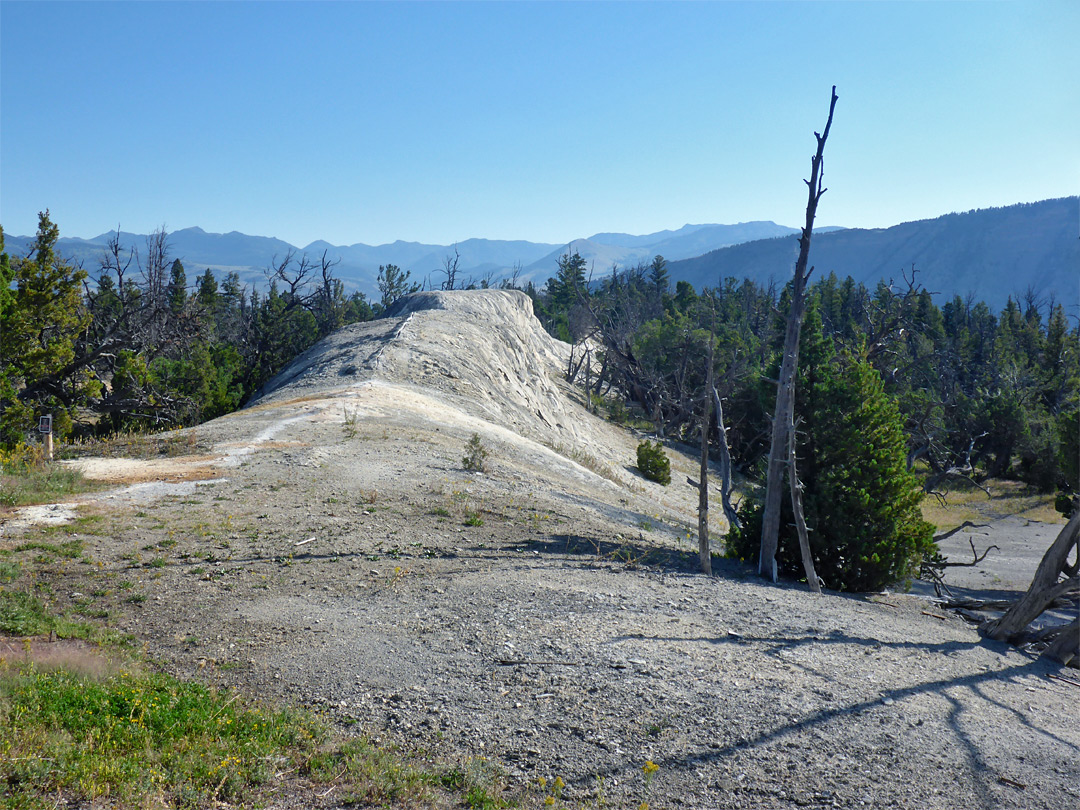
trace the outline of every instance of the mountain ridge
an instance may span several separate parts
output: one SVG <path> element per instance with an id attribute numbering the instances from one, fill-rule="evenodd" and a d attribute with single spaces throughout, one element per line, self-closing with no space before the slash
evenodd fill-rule
<path id="1" fill-rule="evenodd" d="M 936 218 L 909 222 L 882 229 L 855 229 L 813 234 L 809 260 L 819 278 L 835 272 L 840 279 L 849 276 L 873 289 L 879 281 L 900 280 L 903 273 L 914 269 L 921 284 L 929 290 L 947 297 L 973 295 L 997 310 L 1004 306 L 1009 297 L 1020 298 L 1030 288 L 1041 298 L 1053 297 L 1076 312 L 1078 301 L 1077 281 L 1080 277 L 1080 241 L 1077 228 L 1080 221 L 1080 197 L 1069 197 L 1008 206 L 950 213 Z M 772 279 L 782 284 L 789 280 L 798 251 L 797 240 L 780 238 L 739 244 L 669 264 L 670 277 L 691 282 L 695 287 L 712 286 L 730 276 L 766 284 Z"/>
<path id="2" fill-rule="evenodd" d="M 197 225 L 169 232 L 173 255 L 191 269 L 209 268 L 221 272 L 237 272 L 243 282 L 258 285 L 266 284 L 263 269 L 288 253 L 326 255 L 337 262 L 337 275 L 351 288 L 374 294 L 378 267 L 392 263 L 412 272 L 413 279 L 438 284 L 447 259 L 457 250 L 459 257 L 459 278 L 473 281 L 494 280 L 516 273 L 521 284 L 531 280 L 539 286 L 556 271 L 558 258 L 570 247 L 606 271 L 613 264 L 623 267 L 652 259 L 658 252 L 673 258 L 688 258 L 707 250 L 753 238 L 797 231 L 771 222 L 686 226 L 676 231 L 667 230 L 641 235 L 611 233 L 596 235 L 611 239 L 616 245 L 581 239 L 557 243 L 471 238 L 447 245 L 400 240 L 380 245 L 357 244 L 336 246 L 325 240 L 316 240 L 301 248 L 274 237 L 248 235 L 235 231 L 223 234 L 208 232 Z M 62 237 L 57 244 L 63 254 L 92 268 L 100 258 L 102 249 L 117 232 L 112 230 L 91 238 Z M 121 241 L 126 247 L 140 249 L 147 236 L 120 231 Z M 7 236 L 11 251 L 25 250 L 34 238 L 29 236 Z"/>
<path id="3" fill-rule="evenodd" d="M 759 220 L 728 225 L 687 224 L 678 229 L 639 235 L 605 232 L 564 244 L 471 238 L 448 246 L 401 240 L 374 246 L 360 243 L 339 247 L 318 239 L 301 248 L 275 237 L 253 236 L 234 231 L 218 235 L 193 226 L 169 233 L 173 255 L 181 259 L 191 274 L 208 267 L 219 274 L 235 271 L 246 285 L 265 287 L 265 268 L 289 252 L 319 256 L 325 251 L 346 287 L 374 295 L 379 265 L 394 264 L 410 271 L 414 280 L 438 287 L 446 260 L 458 251 L 458 281 L 493 284 L 512 275 L 520 285 L 532 281 L 538 288 L 555 273 L 559 257 L 569 250 L 578 251 L 598 275 L 665 256 L 672 282 L 687 281 L 699 289 L 730 276 L 762 283 L 787 281 L 797 253 L 799 229 Z M 1031 289 L 1076 307 L 1080 259 L 1078 196 L 1001 207 L 969 210 L 873 229 L 815 227 L 810 259 L 820 277 L 832 272 L 873 287 L 880 281 L 897 280 L 914 266 L 924 287 L 945 296 L 974 294 L 995 308 Z M 62 237 L 57 244 L 61 253 L 93 269 L 114 230 L 90 238 Z M 9 253 L 24 253 L 34 237 L 6 236 Z M 120 232 L 122 244 L 141 250 L 145 235 Z"/>

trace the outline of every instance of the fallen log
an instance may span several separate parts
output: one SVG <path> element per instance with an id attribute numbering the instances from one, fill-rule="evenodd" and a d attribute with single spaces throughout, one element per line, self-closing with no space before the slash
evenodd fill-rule
<path id="1" fill-rule="evenodd" d="M 1043 654 L 1068 666 L 1080 668 L 1080 618 L 1063 628 L 1056 638 L 1044 652 Z"/>
<path id="2" fill-rule="evenodd" d="M 1068 560 L 1074 549 L 1080 558 L 1080 511 L 1073 516 L 1043 557 L 1027 592 L 998 619 L 986 622 L 979 629 L 982 634 L 994 640 L 1016 643 L 1028 632 L 1029 625 L 1060 598 L 1080 591 L 1080 576 L 1076 572 L 1076 566 Z M 1076 621 L 1065 628 L 1043 654 L 1064 664 L 1080 667 L 1080 630 Z"/>

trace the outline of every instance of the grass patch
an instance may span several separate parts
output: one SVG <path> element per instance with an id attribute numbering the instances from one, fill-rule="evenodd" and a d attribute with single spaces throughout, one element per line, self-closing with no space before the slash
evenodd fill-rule
<path id="1" fill-rule="evenodd" d="M 1064 524 L 1066 521 L 1064 517 L 1055 507 L 1053 501 L 1053 496 L 1046 496 L 1045 502 L 1038 502 L 1029 506 L 1017 514 L 1024 518 L 1033 521 L 1054 524 Z"/>
<path id="2" fill-rule="evenodd" d="M 444 785 L 444 776 L 429 763 L 412 761 L 398 752 L 375 746 L 368 739 L 359 738 L 346 741 L 331 749 L 322 751 L 311 758 L 306 767 L 307 775 L 320 782 L 335 781 L 339 786 L 335 792 L 339 803 L 366 806 L 415 806 L 419 804 L 430 804 Z"/>
<path id="3" fill-rule="evenodd" d="M 184 683 L 166 675 L 122 673 L 103 679 L 62 669 L 41 672 L 32 663 L 0 669 L 0 720 L 8 730 L 0 770 L 10 807 L 33 806 L 61 795 L 92 803 L 104 797 L 123 806 L 166 806 L 193 807 L 246 800 L 251 790 L 267 783 L 284 763 L 298 768 L 326 735 L 314 719 L 285 711 L 271 711 L 192 683 Z"/>
<path id="4" fill-rule="evenodd" d="M 79 558 L 83 549 L 82 541 L 75 539 L 63 543 L 53 543 L 37 540 L 32 540 L 21 543 L 12 550 L 16 552 L 23 552 L 37 550 L 45 552 L 56 557 L 71 559 Z"/>
<path id="5" fill-rule="evenodd" d="M 321 794 L 330 785 L 338 805 L 440 807 L 508 807 L 486 768 L 478 775 L 470 764 L 452 771 L 428 759 L 377 746 L 364 738 L 337 738 L 324 721 L 306 711 L 273 708 L 231 692 L 220 691 L 163 674 L 148 674 L 121 668 L 109 674 L 39 667 L 33 663 L 0 663 L 0 725 L 8 729 L 0 743 L 0 783 L 5 786 L 0 808 L 26 808 L 104 802 L 114 808 L 170 807 L 187 808 L 231 805 L 264 806 L 272 799 L 293 794 L 302 806 L 314 785 Z"/>
<path id="6" fill-rule="evenodd" d="M 193 455 L 200 451 L 198 438 L 195 431 L 182 432 L 178 431 L 157 434 L 130 432 L 116 434 L 100 439 L 90 439 L 72 444 L 64 448 L 65 455 L 76 456 L 96 456 L 147 459 Z"/>
<path id="7" fill-rule="evenodd" d="M 0 591 L 0 633 L 21 637 L 55 634 L 59 638 L 73 638 L 96 640 L 101 633 L 95 628 L 86 624 L 74 622 L 50 614 L 41 600 L 26 592 L 5 589 Z"/>
<path id="8" fill-rule="evenodd" d="M 20 576 L 21 572 L 21 565 L 19 561 L 13 560 L 0 559 L 0 584 L 12 582 Z"/>
<path id="9" fill-rule="evenodd" d="M 1056 524 L 1064 523 L 1063 517 L 1054 509 L 1054 495 L 1040 492 L 1020 482 L 994 479 L 984 482 L 991 495 L 963 480 L 943 493 L 944 501 L 932 495 L 925 496 L 921 507 L 924 518 L 942 531 L 956 527 L 966 521 L 980 523 L 1015 515 L 1034 521 Z"/>
<path id="10" fill-rule="evenodd" d="M 622 483 L 612 468 L 587 452 L 573 447 L 569 448 L 560 443 L 554 444 L 546 443 L 547 447 L 556 453 L 574 462 L 596 474 L 617 484 Z"/>
<path id="11" fill-rule="evenodd" d="M 89 481 L 78 471 L 54 464 L 15 464 L 3 463 L 0 467 L 0 507 L 17 507 L 54 502 L 82 493 L 99 490 L 104 485 Z"/>
<path id="12" fill-rule="evenodd" d="M 944 504 L 932 496 L 927 496 L 920 505 L 923 518 L 936 527 L 940 531 L 945 531 L 960 525 L 966 521 L 978 523 L 982 513 L 969 506 L 961 503 L 953 503 L 947 498 Z"/>

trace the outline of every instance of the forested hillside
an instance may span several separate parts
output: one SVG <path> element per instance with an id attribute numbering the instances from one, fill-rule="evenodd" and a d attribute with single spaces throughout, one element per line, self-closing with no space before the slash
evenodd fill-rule
<path id="1" fill-rule="evenodd" d="M 803 345 L 824 342 L 823 348 L 804 350 L 810 386 L 826 373 L 847 380 L 864 365 L 874 370 L 888 398 L 898 405 L 906 442 L 908 467 L 926 469 L 928 490 L 952 478 L 1015 477 L 1045 490 L 1078 488 L 1077 449 L 1080 445 L 1078 326 L 1068 319 L 1063 304 L 1034 296 L 1010 300 L 996 313 L 985 303 L 956 295 L 939 307 L 928 291 L 909 279 L 891 287 L 883 282 L 870 289 L 855 280 L 827 274 L 811 287 L 811 313 L 803 332 Z M 565 256 L 558 274 L 536 298 L 536 311 L 551 332 L 576 346 L 580 365 L 569 371 L 580 383 L 591 365 L 589 387 L 619 415 L 628 403 L 665 435 L 690 440 L 695 434 L 704 397 L 709 341 L 713 340 L 714 378 L 728 419 L 728 439 L 735 464 L 753 479 L 768 449 L 769 423 L 782 342 L 788 290 L 730 278 L 699 293 L 685 280 L 671 286 L 669 270 L 663 259 L 612 274 L 585 293 L 585 262 L 578 256 Z M 806 420 L 817 405 L 801 392 L 796 406 Z M 809 452 L 814 438 L 807 437 L 803 450 Z"/>
<path id="2" fill-rule="evenodd" d="M 833 232 L 815 232 L 809 259 L 820 277 L 833 273 L 842 278 L 849 276 L 872 289 L 880 280 L 900 280 L 901 274 L 914 266 L 924 287 L 949 299 L 956 295 L 983 300 L 996 311 L 1004 307 L 1009 297 L 1019 298 L 1029 291 L 1075 308 L 1068 312 L 1076 315 L 1080 261 L 1080 198 L 1073 197 L 960 213 L 873 230 L 850 229 Z M 729 277 L 748 278 L 760 285 L 788 279 L 798 250 L 797 238 L 782 237 L 723 248 L 692 259 L 671 263 L 670 272 L 674 279 L 690 281 L 695 287 L 712 286 Z"/>

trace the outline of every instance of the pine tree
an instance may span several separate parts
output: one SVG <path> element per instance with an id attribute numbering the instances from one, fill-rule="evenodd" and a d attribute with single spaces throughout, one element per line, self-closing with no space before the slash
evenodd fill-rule
<path id="1" fill-rule="evenodd" d="M 881 378 L 867 362 L 847 352 L 835 353 L 829 340 L 823 336 L 820 315 L 815 305 L 808 312 L 801 339 L 799 378 L 797 382 L 796 415 L 800 421 L 798 449 L 799 473 L 804 485 L 804 505 L 815 569 L 830 589 L 868 592 L 916 576 L 923 553 L 933 548 L 933 529 L 920 515 L 921 490 L 915 477 L 906 470 L 906 444 L 897 403 L 885 393 Z M 729 547 L 735 555 L 748 559 L 756 553 L 761 523 L 761 505 L 749 501 L 743 513 L 745 528 L 729 535 Z M 781 570 L 797 576 L 802 569 L 790 506 L 785 499 L 781 519 L 781 539 L 777 557 Z"/>
<path id="2" fill-rule="evenodd" d="M 660 255 L 656 255 L 649 267 L 649 280 L 658 299 L 660 300 L 669 292 L 669 275 L 667 269 L 667 261 Z"/>
<path id="3" fill-rule="evenodd" d="M 572 255 L 569 251 L 558 259 L 556 276 L 548 281 L 549 308 L 553 315 L 565 314 L 577 302 L 579 294 L 585 291 L 586 279 L 585 274 L 586 260 L 575 251 Z"/>
<path id="4" fill-rule="evenodd" d="M 15 387 L 16 369 L 10 362 L 7 354 L 3 352 L 0 356 L 0 445 L 12 445 L 20 439 L 24 426 L 28 423 L 32 416 L 27 407 L 19 402 Z M 14 277 L 14 269 L 4 248 L 3 230 L 0 226 L 0 352 L 8 345 L 7 332 L 15 311 L 15 297 L 11 287 Z"/>
<path id="5" fill-rule="evenodd" d="M 10 261 L 9 268 L 15 288 L 7 304 L 0 340 L 0 356 L 3 360 L 2 376 L 7 380 L 9 391 L 18 390 L 17 399 L 6 398 L 0 418 L 0 441 L 11 444 L 31 429 L 37 416 L 51 412 L 54 417 L 54 431 L 62 436 L 69 432 L 76 408 L 101 391 L 100 385 L 89 371 L 75 363 L 77 341 L 90 321 L 90 314 L 84 304 L 80 289 L 86 273 L 63 260 L 54 252 L 60 231 L 45 212 L 39 214 L 39 228 L 29 256 Z"/>
<path id="6" fill-rule="evenodd" d="M 166 297 L 171 314 L 175 317 L 182 313 L 187 302 L 187 285 L 185 268 L 180 260 L 176 259 L 172 264 L 170 272 L 170 279 L 166 289 Z"/>
<path id="7" fill-rule="evenodd" d="M 409 281 L 412 271 L 404 270 L 393 264 L 389 264 L 385 266 L 380 265 L 377 278 L 377 285 L 380 292 L 380 303 L 383 311 L 388 308 L 401 297 L 419 290 L 421 285 Z"/>
<path id="8" fill-rule="evenodd" d="M 218 304 L 219 294 L 219 289 L 217 281 L 212 271 L 208 268 L 200 277 L 197 286 L 196 298 L 199 306 L 206 314 L 209 320 L 213 319 Z"/>

